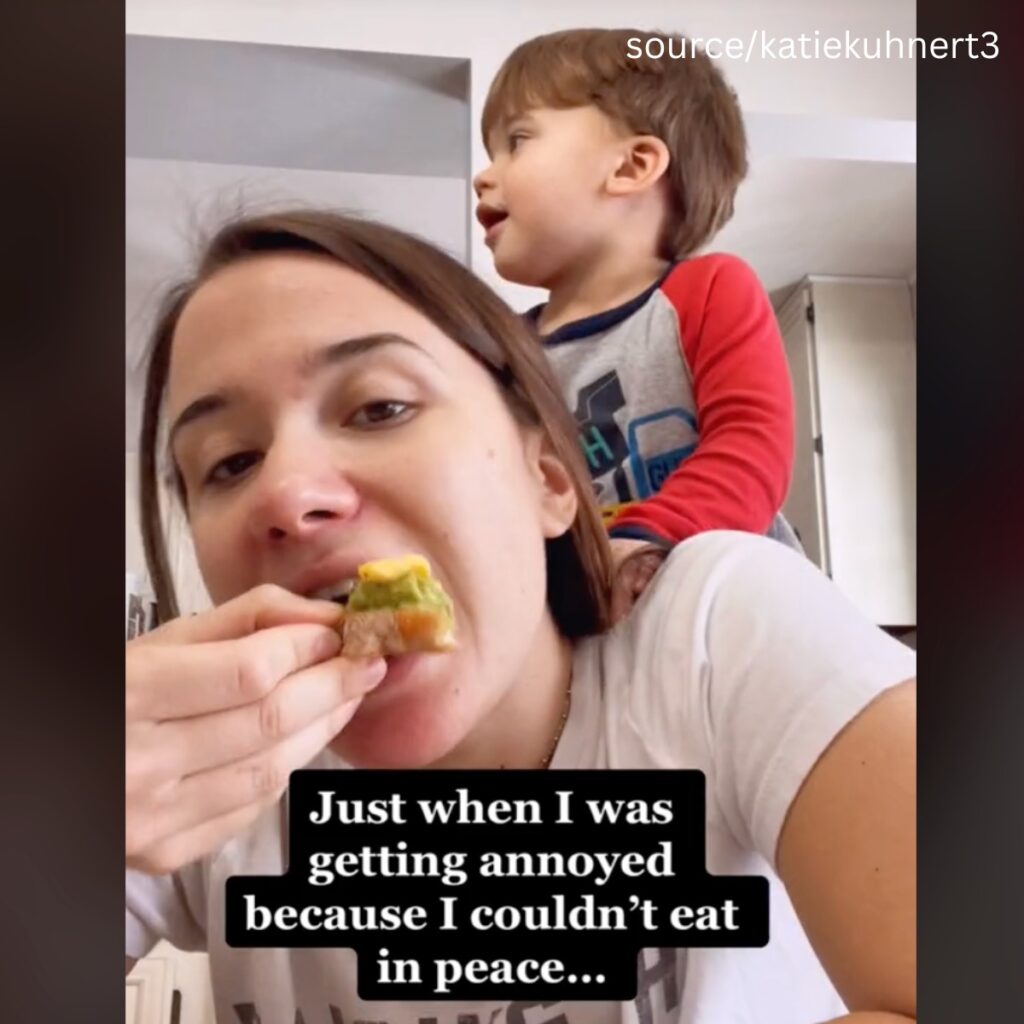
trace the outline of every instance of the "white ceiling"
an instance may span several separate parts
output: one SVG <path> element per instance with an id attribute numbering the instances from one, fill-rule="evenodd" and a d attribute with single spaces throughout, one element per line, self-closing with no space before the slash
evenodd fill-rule
<path id="1" fill-rule="evenodd" d="M 129 157 L 279 168 L 466 178 L 470 147 L 468 60 L 176 38 L 128 36 L 126 40 L 126 152 Z"/>

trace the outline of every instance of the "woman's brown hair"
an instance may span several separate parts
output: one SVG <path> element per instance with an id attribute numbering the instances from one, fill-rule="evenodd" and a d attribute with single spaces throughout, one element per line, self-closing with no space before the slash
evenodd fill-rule
<path id="1" fill-rule="evenodd" d="M 196 291 L 219 270 L 261 253 L 310 253 L 334 260 L 378 283 L 431 320 L 445 334 L 475 356 L 491 372 L 518 421 L 541 428 L 571 476 L 580 502 L 575 521 L 566 535 L 546 542 L 548 607 L 562 635 L 572 638 L 602 631 L 610 625 L 610 551 L 577 438 L 576 428 L 541 348 L 521 319 L 487 286 L 454 259 L 427 242 L 377 222 L 310 208 L 234 219 L 222 226 L 204 248 L 195 273 L 168 292 L 155 323 L 149 350 L 140 441 L 140 507 L 143 544 L 162 622 L 179 614 L 164 538 L 159 502 L 160 418 L 176 328 L 183 310 Z M 172 473 L 178 498 L 185 500 L 182 479 L 175 468 Z"/>

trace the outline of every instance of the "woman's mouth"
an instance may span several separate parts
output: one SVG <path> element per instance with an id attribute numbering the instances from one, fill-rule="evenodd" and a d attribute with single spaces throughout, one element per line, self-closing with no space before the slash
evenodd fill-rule
<path id="1" fill-rule="evenodd" d="M 348 577 L 327 586 L 319 588 L 307 595 L 310 599 L 331 601 L 343 607 L 347 604 L 349 597 L 356 585 L 356 578 Z"/>
<path id="2" fill-rule="evenodd" d="M 414 672 L 417 665 L 427 656 L 421 653 L 409 653 L 386 658 L 387 671 L 378 688 L 383 687 L 390 688 L 400 683 Z"/>

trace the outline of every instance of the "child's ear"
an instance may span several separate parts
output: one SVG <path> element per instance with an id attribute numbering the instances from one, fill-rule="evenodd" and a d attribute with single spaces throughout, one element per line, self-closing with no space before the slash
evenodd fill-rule
<path id="1" fill-rule="evenodd" d="M 579 502 L 579 498 L 571 475 L 543 431 L 534 428 L 526 431 L 525 455 L 529 472 L 535 484 L 539 517 L 544 537 L 549 540 L 561 536 L 569 530 L 576 518 Z"/>
<path id="2" fill-rule="evenodd" d="M 606 182 L 607 191 L 612 195 L 625 196 L 642 192 L 650 188 L 664 176 L 668 169 L 671 157 L 666 143 L 655 135 L 630 136 L 623 144 L 624 148 L 615 167 Z"/>

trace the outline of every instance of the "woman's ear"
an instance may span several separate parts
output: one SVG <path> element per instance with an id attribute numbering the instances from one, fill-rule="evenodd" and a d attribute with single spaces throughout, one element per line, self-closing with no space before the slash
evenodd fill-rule
<path id="1" fill-rule="evenodd" d="M 624 142 L 620 157 L 605 184 L 609 194 L 619 196 L 638 194 L 651 188 L 664 177 L 670 163 L 670 154 L 666 143 L 656 136 L 651 135 L 632 136 Z"/>
<path id="2" fill-rule="evenodd" d="M 527 466 L 536 487 L 538 513 L 544 537 L 549 540 L 561 536 L 569 530 L 576 518 L 579 500 L 572 476 L 558 456 L 545 433 L 536 429 L 527 431 L 525 451 Z"/>

